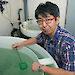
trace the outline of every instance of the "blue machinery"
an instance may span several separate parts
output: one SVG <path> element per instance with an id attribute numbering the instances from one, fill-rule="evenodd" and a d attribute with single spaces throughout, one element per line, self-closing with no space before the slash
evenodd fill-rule
<path id="1" fill-rule="evenodd" d="M 3 5 L 8 3 L 8 1 L 4 1 L 0 0 L 0 11 L 3 13 L 4 10 Z"/>

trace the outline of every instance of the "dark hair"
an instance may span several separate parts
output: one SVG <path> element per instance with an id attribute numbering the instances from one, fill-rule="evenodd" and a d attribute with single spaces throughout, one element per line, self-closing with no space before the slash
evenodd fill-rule
<path id="1" fill-rule="evenodd" d="M 40 5 L 36 8 L 35 13 L 35 18 L 38 19 L 38 18 L 39 13 L 42 17 L 46 17 L 47 13 L 54 16 L 55 17 L 56 17 L 60 16 L 59 7 L 57 5 L 50 2 L 46 2 L 44 5 L 44 3 L 38 4 Z"/>

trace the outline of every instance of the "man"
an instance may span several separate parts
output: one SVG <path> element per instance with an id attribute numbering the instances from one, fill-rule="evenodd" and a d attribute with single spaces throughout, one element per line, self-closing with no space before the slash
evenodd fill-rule
<path id="1" fill-rule="evenodd" d="M 32 65 L 32 69 L 33 71 L 37 71 L 38 73 L 38 71 L 45 72 L 52 75 L 61 75 L 66 74 L 64 75 L 70 74 L 68 75 L 73 75 L 75 70 L 75 41 L 74 37 L 71 33 L 64 29 L 59 26 L 59 22 L 60 16 L 59 9 L 57 5 L 50 2 L 46 2 L 44 5 L 43 3 L 39 5 L 35 11 L 35 17 L 37 20 L 37 22 L 42 32 L 43 33 L 41 33 L 37 36 L 29 39 L 25 41 L 15 44 L 15 45 L 11 48 L 16 49 L 17 46 L 17 50 L 18 49 L 22 48 L 24 46 L 37 43 L 43 44 L 45 49 L 47 50 L 50 55 L 54 58 L 57 63 L 59 67 L 60 68 L 56 68 L 48 67 L 44 65 L 38 64 L 40 63 L 34 62 Z"/>

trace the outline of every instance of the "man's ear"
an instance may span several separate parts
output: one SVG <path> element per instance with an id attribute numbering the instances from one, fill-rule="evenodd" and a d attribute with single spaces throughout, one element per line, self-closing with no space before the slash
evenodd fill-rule
<path id="1" fill-rule="evenodd" d="M 56 24 L 58 25 L 60 21 L 60 17 L 58 17 L 60 16 L 56 17 Z"/>

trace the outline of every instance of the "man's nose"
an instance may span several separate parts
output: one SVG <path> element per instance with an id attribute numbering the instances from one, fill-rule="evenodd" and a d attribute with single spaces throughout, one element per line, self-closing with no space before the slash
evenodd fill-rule
<path id="1" fill-rule="evenodd" d="M 47 26 L 45 21 L 43 21 L 43 26 L 46 27 Z"/>

